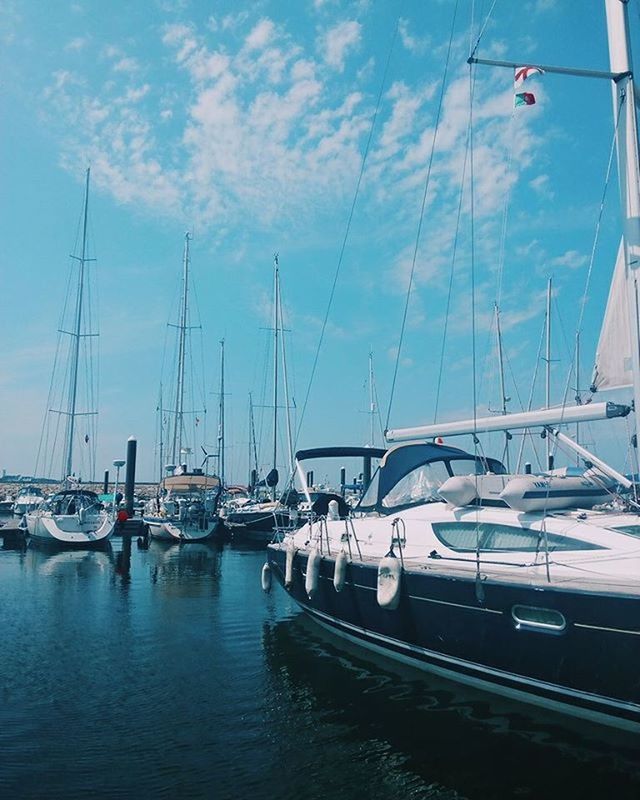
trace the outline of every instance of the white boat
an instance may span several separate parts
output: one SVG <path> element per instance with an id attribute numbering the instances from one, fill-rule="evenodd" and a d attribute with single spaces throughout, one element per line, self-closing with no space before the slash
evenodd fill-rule
<path id="1" fill-rule="evenodd" d="M 87 168 L 84 195 L 82 239 L 80 255 L 71 257 L 77 264 L 77 278 L 69 283 L 69 302 L 65 307 L 72 309 L 73 317 L 64 322 L 60 329 L 59 354 L 62 349 L 62 342 L 67 341 L 69 346 L 65 356 L 56 357 L 56 364 L 65 364 L 61 379 L 54 367 L 49 402 L 55 397 L 56 383 L 60 383 L 58 400 L 62 406 L 57 410 L 48 405 L 43 432 L 43 440 L 52 414 L 65 420 L 64 447 L 61 460 L 62 484 L 60 490 L 49 499 L 41 498 L 40 504 L 34 509 L 27 510 L 25 517 L 28 534 L 35 539 L 66 546 L 88 547 L 105 543 L 113 533 L 115 522 L 114 512 L 109 513 L 100 502 L 96 494 L 83 488 L 79 479 L 74 473 L 74 467 L 82 449 L 95 453 L 95 419 L 98 412 L 91 408 L 83 409 L 79 407 L 81 387 L 92 387 L 84 399 L 88 403 L 92 402 L 94 382 L 91 359 L 91 346 L 86 344 L 97 335 L 90 327 L 90 317 L 85 307 L 89 299 L 88 288 L 89 284 L 87 246 L 87 230 L 90 170 Z M 86 373 L 80 381 L 80 369 L 83 356 Z M 92 456 L 88 458 L 86 468 L 91 469 L 96 459 Z M 83 436 L 80 427 L 82 420 L 86 426 Z"/>
<path id="2" fill-rule="evenodd" d="M 640 734 L 640 684 L 636 670 L 640 657 L 640 515 L 632 481 L 559 430 L 570 421 L 579 423 L 630 415 L 632 407 L 596 402 L 580 406 L 500 415 L 386 431 L 387 442 L 396 443 L 386 453 L 356 511 L 343 518 L 336 509 L 269 547 L 261 583 L 268 591 L 273 576 L 312 619 L 347 640 L 435 674 L 537 706 Z M 626 1 L 605 0 L 611 65 L 610 74 L 579 70 L 575 73 L 612 81 L 623 217 L 623 256 L 614 278 L 598 354 L 598 378 L 602 386 L 618 385 L 610 356 L 619 361 L 618 376 L 630 375 L 634 387 L 635 429 L 640 432 L 640 353 L 637 276 L 640 265 L 640 181 L 634 83 L 630 60 Z M 535 427 L 573 451 L 584 463 L 583 474 L 512 475 L 500 461 L 440 443 L 437 437 L 498 431 L 526 430 Z M 572 69 L 544 66 L 544 71 L 571 74 Z M 514 68 L 514 62 L 484 62 Z"/>
<path id="3" fill-rule="evenodd" d="M 182 294 L 177 331 L 177 369 L 175 379 L 175 404 L 170 413 L 169 444 L 172 464 L 164 466 L 164 424 L 162 417 L 168 410 L 163 408 L 160 401 L 160 463 L 167 475 L 161 478 L 155 498 L 147 502 L 142 516 L 151 537 L 166 541 L 192 542 L 203 541 L 213 537 L 220 525 L 217 507 L 221 489 L 221 481 L 217 476 L 205 474 L 202 468 L 187 469 L 186 456 L 193 452 L 196 434 L 195 429 L 188 431 L 187 419 L 198 421 L 196 415 L 200 413 L 191 408 L 185 408 L 185 370 L 189 357 L 188 348 L 191 326 L 189 305 L 190 285 L 189 277 L 190 263 L 190 234 L 186 233 L 183 255 Z M 205 456 L 203 467 L 208 462 L 209 456 Z"/>
<path id="4" fill-rule="evenodd" d="M 149 502 L 145 508 L 144 520 L 152 537 L 166 541 L 190 542 L 201 541 L 211 538 L 216 532 L 220 524 L 217 512 L 217 504 L 220 491 L 220 482 L 217 477 L 204 475 L 200 469 L 166 477 L 162 483 L 161 496 Z"/>
<path id="5" fill-rule="evenodd" d="M 18 492 L 13 503 L 13 514 L 21 516 L 30 511 L 34 510 L 44 499 L 43 492 L 38 487 L 32 486 L 26 486 Z"/>

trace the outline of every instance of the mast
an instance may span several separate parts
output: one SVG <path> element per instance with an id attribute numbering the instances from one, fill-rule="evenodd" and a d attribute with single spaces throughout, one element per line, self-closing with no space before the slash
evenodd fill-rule
<path id="1" fill-rule="evenodd" d="M 223 338 L 220 342 L 220 388 L 219 411 L 218 442 L 219 464 L 219 477 L 223 489 L 225 485 L 225 407 L 224 398 L 225 386 L 224 382 L 225 376 L 225 341 Z"/>
<path id="2" fill-rule="evenodd" d="M 159 474 L 159 479 L 161 483 L 164 476 L 164 427 L 163 408 L 163 404 L 162 381 L 160 382 L 159 399 L 159 465 L 160 469 Z"/>
<path id="3" fill-rule="evenodd" d="M 495 306 L 496 334 L 497 340 L 498 361 L 500 383 L 501 403 L 501 415 L 507 415 L 507 403 L 509 399 L 506 395 L 503 349 L 500 322 L 500 314 L 498 305 L 496 301 Z M 509 471 L 509 437 L 505 431 L 505 457 L 507 469 Z"/>
<path id="4" fill-rule="evenodd" d="M 551 276 L 548 280 L 546 303 L 546 337 L 545 360 L 545 408 L 550 409 L 551 380 L 551 304 L 552 282 Z M 546 439 L 546 461 L 547 469 L 552 469 L 551 442 L 548 436 Z"/>
<path id="5" fill-rule="evenodd" d="M 254 415 L 253 410 L 252 393 L 249 391 L 249 473 L 249 485 L 252 485 L 251 473 L 252 469 L 252 464 L 255 471 L 256 479 L 258 475 L 258 463 L 256 437 Z"/>
<path id="6" fill-rule="evenodd" d="M 274 291 L 273 302 L 274 316 L 273 320 L 274 338 L 273 386 L 273 455 L 272 466 L 273 470 L 277 470 L 277 424 L 278 410 L 277 406 L 278 402 L 278 359 L 279 337 L 279 316 L 278 312 L 279 282 L 279 270 L 278 253 L 274 254 Z M 276 500 L 276 487 L 274 486 L 271 491 L 273 500 Z"/>
<path id="7" fill-rule="evenodd" d="M 188 300 L 189 243 L 190 235 L 188 231 L 185 235 L 185 241 L 183 257 L 183 293 L 179 326 L 178 361 L 174 424 L 172 447 L 172 464 L 181 464 L 184 403 L 184 382 Z"/>
<path id="8" fill-rule="evenodd" d="M 374 426 L 376 410 L 374 385 L 373 362 L 373 352 L 370 348 L 369 355 L 369 390 L 370 412 L 370 446 L 375 447 L 375 428 Z"/>
<path id="9" fill-rule="evenodd" d="M 293 450 L 293 441 L 290 411 L 288 376 L 285 345 L 284 327 L 283 322 L 282 308 L 281 289 L 280 282 L 278 282 L 278 299 L 277 297 L 279 316 L 279 320 L 281 332 L 282 377 L 284 386 L 285 414 L 288 450 L 289 474 L 292 475 L 294 467 Z"/>
<path id="10" fill-rule="evenodd" d="M 638 283 L 640 263 L 640 160 L 638 152 L 638 136 L 628 19 L 628 6 L 626 0 L 605 0 L 610 64 L 612 72 L 619 73 L 618 79 L 614 81 L 612 86 L 614 121 L 616 128 L 616 137 L 621 210 L 623 218 L 623 235 L 625 254 L 625 269 L 630 317 L 631 341 L 631 358 L 633 378 L 633 391 L 635 412 L 636 446 L 640 440 L 640 332 Z"/>
<path id="11" fill-rule="evenodd" d="M 76 411 L 80 340 L 81 338 L 84 285 L 84 273 L 86 261 L 86 249 L 90 168 L 86 168 L 86 176 L 83 221 L 82 248 L 79 263 L 79 273 L 77 293 L 76 297 L 75 326 L 72 335 L 74 339 L 72 347 L 72 359 L 70 377 L 70 388 L 68 408 L 67 412 L 68 416 L 65 468 L 65 481 L 72 473 L 72 465 L 73 445 Z"/>

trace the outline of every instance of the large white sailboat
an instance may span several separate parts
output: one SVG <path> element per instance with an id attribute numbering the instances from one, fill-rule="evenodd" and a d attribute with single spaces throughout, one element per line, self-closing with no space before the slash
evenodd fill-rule
<path id="1" fill-rule="evenodd" d="M 326 628 L 355 643 L 442 676 L 528 703 L 640 734 L 640 685 L 636 668 L 640 657 L 640 515 L 633 482 L 561 431 L 567 425 L 630 415 L 632 406 L 593 401 L 587 405 L 569 406 L 386 431 L 389 448 L 354 514 L 342 519 L 338 512 L 308 523 L 284 541 L 269 545 L 262 585 L 267 589 L 272 575 L 310 616 Z M 640 264 L 640 183 L 635 89 L 630 57 L 627 3 L 623 0 L 605 0 L 611 71 L 607 73 L 544 66 L 544 71 L 609 79 L 612 83 L 623 222 L 623 241 L 598 352 L 596 382 L 601 388 L 630 383 L 633 387 L 636 431 L 640 431 L 640 360 L 638 271 Z M 446 445 L 437 437 L 532 429 L 536 428 L 567 447 L 585 463 L 580 475 L 552 469 L 538 474 L 510 474 L 500 461 Z M 515 63 L 483 62 L 513 68 Z"/>
<path id="2" fill-rule="evenodd" d="M 200 420 L 193 415 L 201 413 L 184 406 L 187 393 L 186 376 L 186 367 L 189 356 L 189 336 L 191 329 L 189 304 L 190 284 L 190 234 L 186 232 L 183 255 L 182 292 L 177 331 L 177 363 L 175 389 L 175 402 L 172 410 L 161 408 L 160 431 L 164 428 L 162 418 L 165 413 L 170 415 L 168 444 L 171 463 L 161 467 L 168 473 L 160 479 L 157 496 L 147 504 L 143 519 L 152 537 L 169 542 L 193 542 L 206 540 L 214 535 L 220 524 L 217 509 L 221 487 L 219 477 L 205 474 L 202 468 L 188 468 L 187 457 L 193 452 L 195 441 L 188 445 L 187 420 L 197 425 Z M 163 462 L 164 446 L 159 457 Z M 208 460 L 205 456 L 203 467 Z"/>
<path id="3" fill-rule="evenodd" d="M 28 534 L 35 539 L 67 546 L 93 546 L 106 542 L 113 533 L 115 521 L 114 513 L 106 510 L 95 493 L 83 487 L 80 473 L 76 475 L 76 467 L 82 450 L 84 468 L 91 472 L 95 466 L 95 440 L 97 411 L 89 406 L 95 399 L 93 368 L 93 339 L 98 334 L 91 329 L 91 315 L 87 312 L 90 302 L 88 265 L 91 260 L 87 255 L 87 233 L 90 169 L 86 170 L 80 254 L 72 257 L 77 265 L 77 278 L 69 284 L 73 289 L 71 314 L 67 320 L 62 316 L 59 351 L 55 364 L 64 364 L 64 377 L 60 386 L 61 395 L 56 394 L 57 377 L 55 367 L 49 401 L 60 402 L 60 408 L 52 408 L 49 402 L 45 420 L 41 450 L 52 453 L 49 468 L 56 468 L 52 460 L 61 454 L 56 446 L 58 426 L 64 420 L 61 489 L 25 514 Z M 82 388 L 88 389 L 84 398 L 87 408 L 80 407 Z M 69 345 L 64 356 L 60 355 L 65 343 Z M 83 435 L 80 425 L 83 420 L 85 424 Z M 50 427 L 52 416 L 57 421 Z"/>

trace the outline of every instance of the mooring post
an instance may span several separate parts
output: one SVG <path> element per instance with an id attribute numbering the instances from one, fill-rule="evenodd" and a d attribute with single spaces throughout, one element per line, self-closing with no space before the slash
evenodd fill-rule
<path id="1" fill-rule="evenodd" d="M 132 518 L 134 514 L 134 498 L 135 476 L 137 441 L 135 437 L 131 436 L 127 442 L 126 468 L 125 489 L 125 507 L 128 517 Z"/>
<path id="2" fill-rule="evenodd" d="M 103 490 L 103 494 L 108 494 L 109 490 L 109 470 L 105 470 L 104 475 Z"/>
<path id="3" fill-rule="evenodd" d="M 346 468 L 342 467 L 340 469 L 340 492 L 343 498 L 345 494 L 346 478 Z"/>

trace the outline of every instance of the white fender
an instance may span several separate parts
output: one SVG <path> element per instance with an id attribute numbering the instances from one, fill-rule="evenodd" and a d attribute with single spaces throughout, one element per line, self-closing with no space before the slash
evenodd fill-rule
<path id="1" fill-rule="evenodd" d="M 264 592 L 269 592 L 271 588 L 272 580 L 272 574 L 271 569 L 268 563 L 265 563 L 262 568 L 261 579 L 262 588 Z"/>
<path id="2" fill-rule="evenodd" d="M 288 544 L 286 551 L 285 578 L 285 588 L 289 588 L 292 584 L 293 580 L 293 564 L 296 551 L 295 545 L 292 539 L 291 539 Z"/>
<path id="3" fill-rule="evenodd" d="M 473 478 L 465 476 L 453 476 L 444 481 L 438 490 L 438 494 L 448 503 L 456 507 L 465 506 L 477 498 L 476 484 Z"/>
<path id="4" fill-rule="evenodd" d="M 327 515 L 330 520 L 335 520 L 339 519 L 339 506 L 337 500 L 331 500 L 328 504 L 328 511 Z"/>
<path id="5" fill-rule="evenodd" d="M 396 557 L 392 555 L 388 555 L 381 559 L 378 569 L 377 588 L 377 601 L 381 608 L 392 610 L 397 609 L 400 599 L 400 589 L 402 570 L 402 566 L 400 560 Z"/>
<path id="6" fill-rule="evenodd" d="M 305 590 L 310 600 L 317 590 L 320 563 L 322 558 L 321 554 L 315 546 L 311 551 L 308 558 L 305 580 Z"/>
<path id="7" fill-rule="evenodd" d="M 341 551 L 337 556 L 335 562 L 333 584 L 336 592 L 342 591 L 346 580 L 346 571 L 348 563 L 348 557 L 346 551 Z"/>

